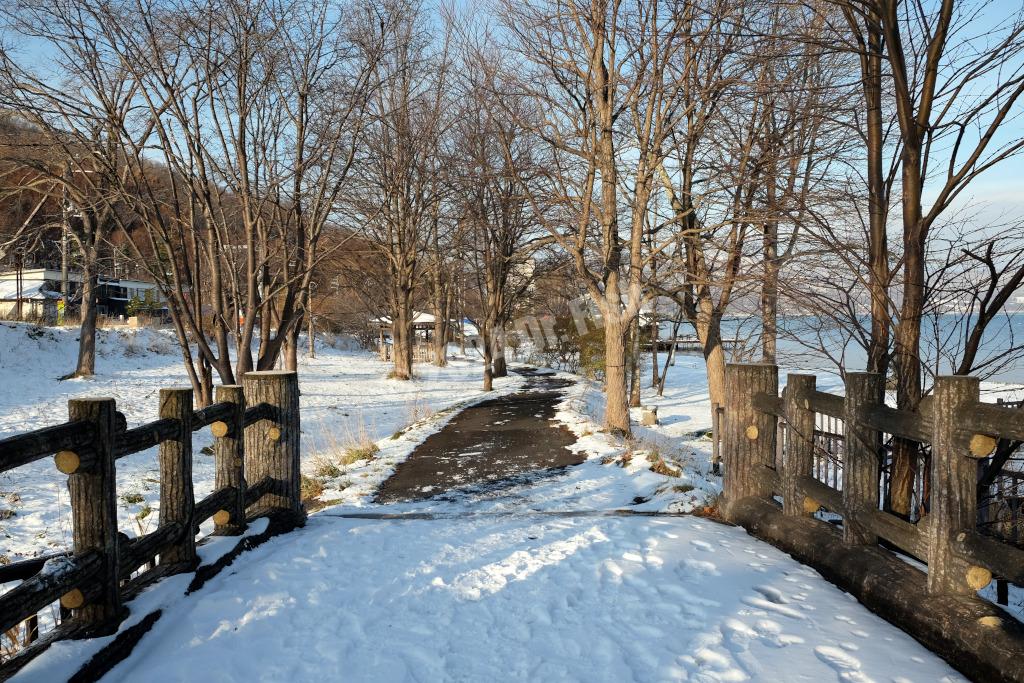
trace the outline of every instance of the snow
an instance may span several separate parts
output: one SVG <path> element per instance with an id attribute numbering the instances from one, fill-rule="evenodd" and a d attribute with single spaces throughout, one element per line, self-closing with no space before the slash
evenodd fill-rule
<path id="1" fill-rule="evenodd" d="M 440 412 L 456 405 L 489 397 L 481 389 L 480 362 L 471 356 L 453 360 L 446 369 L 417 364 L 418 379 L 409 383 L 386 378 L 391 366 L 366 351 L 352 350 L 343 338 L 336 346 L 322 345 L 316 358 L 300 358 L 303 471 L 312 476 L 318 462 L 337 459 L 344 450 L 362 440 L 378 443 L 380 451 L 372 461 L 344 468 L 345 476 L 330 483 L 324 497 L 353 502 L 371 491 L 420 440 L 440 427 L 452 414 Z M 159 388 L 189 384 L 171 331 L 140 329 L 105 329 L 98 332 L 97 376 L 89 379 L 58 380 L 74 367 L 77 350 L 77 330 L 0 322 L 0 438 L 66 421 L 68 398 L 91 396 L 112 396 L 132 427 L 157 419 Z M 49 458 L 0 474 L 0 562 L 13 561 L 70 549 L 71 535 L 66 482 Z M 119 528 L 132 537 L 154 530 L 157 524 L 159 505 L 159 474 L 155 448 L 117 460 Z M 193 481 L 197 500 L 213 492 L 214 459 L 203 450 L 213 443 L 208 429 L 194 433 Z M 511 391 L 522 383 L 516 376 L 497 380 L 498 392 Z M 343 484 L 353 490 L 338 491 Z"/>
<path id="2" fill-rule="evenodd" d="M 427 519 L 348 519 L 336 508 L 312 516 L 303 531 L 277 538 L 251 552 L 190 597 L 171 604 L 128 661 L 116 667 L 104 680 L 203 681 L 281 680 L 298 681 L 528 680 L 637 681 L 660 680 L 735 681 L 743 680 L 888 681 L 899 672 L 908 681 L 964 681 L 904 633 L 878 619 L 812 571 L 737 529 L 694 517 L 644 517 L 505 514 Z M 14 680 L 55 681 L 46 660 L 67 661 L 61 651 L 82 645 L 60 643 Z"/>
<path id="3" fill-rule="evenodd" d="M 22 285 L 20 298 L 24 300 L 36 300 L 55 299 L 60 297 L 60 294 L 43 289 L 45 282 L 39 281 L 24 281 Z M 19 297 L 17 280 L 0 280 L 0 300 L 15 300 Z"/>
<path id="4" fill-rule="evenodd" d="M 386 379 L 387 366 L 369 353 L 325 347 L 301 367 L 304 472 L 315 474 L 319 460 L 353 442 L 374 441 L 378 452 L 325 478 L 322 500 L 338 503 L 311 515 L 305 528 L 280 536 L 245 554 L 191 596 L 183 595 L 190 576 L 171 577 L 146 591 L 130 605 L 131 615 L 122 630 L 157 608 L 164 612 L 130 657 L 104 680 L 304 681 L 547 680 L 614 681 L 680 680 L 963 681 L 943 661 L 809 569 L 739 529 L 681 512 L 701 511 L 720 491 L 720 479 L 709 474 L 709 400 L 699 358 L 678 357 L 663 398 L 645 390 L 644 404 L 657 406 L 661 425 L 638 429 L 635 442 L 626 445 L 600 431 L 602 394 L 583 380 L 568 389 L 554 420 L 572 430 L 587 459 L 582 465 L 515 478 L 506 485 L 463 490 L 423 501 L 378 506 L 370 500 L 375 488 L 420 442 L 454 415 L 453 407 L 490 397 L 479 392 L 480 368 L 476 359 L 462 359 L 411 384 Z M 179 360 L 162 333 L 105 331 L 98 379 L 61 383 L 51 378 L 71 367 L 73 333 L 53 329 L 34 339 L 23 330 L 0 326 L 0 376 L 13 387 L 1 401 L 0 433 L 53 424 L 70 394 L 115 394 L 131 425 L 155 418 L 157 388 L 183 381 Z M 14 517 L 3 522 L 7 554 L 30 554 L 57 544 L 68 531 L 59 506 L 62 485 L 49 463 L 42 462 L 0 478 L 0 489 L 22 495 Z M 19 681 L 61 681 L 109 639 L 57 643 L 14 678 Z M 128 528 L 139 505 L 156 506 L 155 458 L 153 452 L 119 460 L 119 490 L 139 490 L 145 503 L 120 505 L 122 527 Z M 212 489 L 212 461 L 197 454 L 195 472 L 197 497 Z M 231 548 L 232 539 L 208 539 L 200 554 L 209 563 Z M 681 472 L 677 478 L 650 469 L 658 459 Z M 512 376 L 498 386 L 512 392 L 522 381 Z M 822 380 L 818 387 L 834 391 L 839 383 Z M 210 438 L 199 433 L 196 451 Z"/>

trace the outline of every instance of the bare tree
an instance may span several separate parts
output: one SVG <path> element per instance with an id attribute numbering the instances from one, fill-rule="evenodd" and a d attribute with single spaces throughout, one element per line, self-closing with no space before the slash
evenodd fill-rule
<path id="1" fill-rule="evenodd" d="M 390 315 L 395 350 L 393 376 L 398 379 L 412 379 L 413 307 L 414 293 L 423 270 L 423 256 L 430 243 L 431 226 L 443 188 L 437 181 L 441 162 L 441 140 L 450 124 L 448 112 L 449 64 L 447 37 L 438 46 L 427 26 L 424 10 L 418 2 L 388 2 L 379 28 L 385 53 L 376 64 L 371 83 L 375 91 L 368 108 L 365 146 L 359 159 L 358 187 L 350 197 L 351 208 L 366 226 L 366 233 L 388 262 Z"/>
<path id="2" fill-rule="evenodd" d="M 548 171 L 544 182 L 525 187 L 535 206 L 544 203 L 558 208 L 554 211 L 535 211 L 544 226 L 573 259 L 590 296 L 599 310 L 604 331 L 605 426 L 612 431 L 629 435 L 626 354 L 627 333 L 644 300 L 644 244 L 650 198 L 665 151 L 665 142 L 677 119 L 679 81 L 672 66 L 681 43 L 678 38 L 685 4 L 680 2 L 602 0 L 563 2 L 536 1 L 504 3 L 503 18 L 511 50 L 530 66 L 518 79 L 517 88 L 531 99 L 536 116 L 527 122 L 548 148 Z"/>

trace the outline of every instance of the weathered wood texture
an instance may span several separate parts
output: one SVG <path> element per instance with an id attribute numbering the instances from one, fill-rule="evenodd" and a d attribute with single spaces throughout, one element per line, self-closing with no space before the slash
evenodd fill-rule
<path id="1" fill-rule="evenodd" d="M 816 512 L 819 505 L 827 510 L 845 517 L 846 513 L 841 492 L 833 488 L 809 475 L 799 475 L 796 479 L 796 484 L 798 495 L 798 503 L 810 513 Z"/>
<path id="2" fill-rule="evenodd" d="M 823 576 L 856 597 L 862 604 L 910 634 L 974 680 L 1024 682 L 1024 628 L 996 606 L 976 598 L 947 593 L 930 594 L 927 589 L 927 578 L 923 573 L 878 547 L 846 545 L 829 524 L 814 519 L 785 516 L 769 501 L 752 497 L 730 504 L 731 518 L 753 535 L 777 546 L 821 572 Z"/>
<path id="3" fill-rule="evenodd" d="M 74 617 L 90 633 L 113 632 L 122 612 L 119 585 L 118 535 L 117 530 L 114 442 L 116 436 L 114 399 L 106 398 L 74 399 L 69 401 L 69 422 L 91 422 L 94 434 L 92 448 L 97 457 L 91 468 L 69 475 L 68 482 L 72 518 L 73 542 L 76 556 L 98 550 L 102 559 L 102 568 L 97 579 L 102 589 L 98 598 L 74 611 Z"/>
<path id="4" fill-rule="evenodd" d="M 19 561 L 5 565 L 0 565 L 0 584 L 16 581 L 23 581 L 30 578 L 39 572 L 48 560 L 71 556 L 69 552 L 59 552 Z"/>
<path id="5" fill-rule="evenodd" d="M 200 501 L 196 503 L 194 511 L 194 523 L 197 527 L 220 511 L 225 509 L 238 499 L 237 492 L 232 486 L 226 488 L 219 488 Z"/>
<path id="6" fill-rule="evenodd" d="M 180 544 L 185 534 L 185 528 L 180 523 L 174 522 L 159 526 L 154 532 L 131 540 L 121 546 L 119 562 L 119 575 L 121 579 L 126 579 L 143 565 L 152 561 L 157 555 L 162 553 L 169 548 Z"/>
<path id="7" fill-rule="evenodd" d="M 251 485 L 247 486 L 244 503 L 247 510 L 251 508 L 256 511 L 255 503 L 260 500 L 275 487 L 275 480 L 271 477 L 267 476 Z M 252 515 L 247 516 L 252 518 Z"/>
<path id="8" fill-rule="evenodd" d="M 53 558 L 42 571 L 0 596 L 0 632 L 5 632 L 21 623 L 27 615 L 34 614 L 54 602 L 74 587 L 85 586 L 91 583 L 99 585 L 97 581 L 106 569 L 104 559 L 100 551 L 89 551 L 75 557 Z"/>
<path id="9" fill-rule="evenodd" d="M 805 407 L 815 412 L 820 413 L 834 417 L 841 418 L 844 416 L 845 405 L 843 397 L 815 390 L 806 397 L 806 402 Z"/>
<path id="10" fill-rule="evenodd" d="M 192 430 L 191 425 L 193 394 L 191 388 L 172 388 L 160 390 L 160 420 L 173 420 L 176 424 L 176 431 L 171 437 L 161 442 L 159 449 L 160 483 L 160 526 L 178 524 L 188 531 L 193 529 L 194 496 L 192 478 Z M 160 555 L 160 565 L 179 564 L 193 564 L 196 560 L 194 533 L 185 533 L 178 543 L 167 549 Z"/>
<path id="11" fill-rule="evenodd" d="M 977 494 L 976 489 L 977 467 L 975 461 L 967 457 L 967 445 L 959 435 L 958 417 L 965 407 L 977 403 L 980 395 L 978 378 L 958 377 L 936 377 L 934 393 L 930 510 L 929 517 L 928 589 L 931 593 L 945 592 L 971 594 L 975 591 L 965 578 L 969 565 L 953 553 L 953 543 L 959 531 L 975 528 L 977 516 Z"/>
<path id="12" fill-rule="evenodd" d="M 867 425 L 879 431 L 914 441 L 927 443 L 931 441 L 932 435 L 932 429 L 930 417 L 918 411 L 901 410 L 880 404 L 865 407 L 862 419 Z"/>
<path id="13" fill-rule="evenodd" d="M 865 408 L 881 401 L 884 389 L 884 378 L 881 374 L 852 372 L 846 374 L 846 389 L 844 405 L 844 451 L 843 474 L 843 500 L 846 514 L 844 518 L 844 541 L 849 545 L 876 545 L 879 539 L 869 528 L 866 518 L 879 509 L 880 444 L 880 432 L 862 422 L 861 416 Z"/>
<path id="14" fill-rule="evenodd" d="M 229 513 L 229 520 L 225 523 L 218 522 L 215 527 L 215 533 L 222 535 L 236 535 L 245 531 L 245 507 L 246 479 L 244 467 L 244 422 L 245 404 L 243 388 L 237 385 L 226 385 L 217 387 L 216 396 L 218 403 L 230 408 L 220 419 L 228 429 L 225 434 L 216 438 L 214 442 L 215 472 L 215 489 L 231 488 L 235 492 L 224 508 Z"/>
<path id="15" fill-rule="evenodd" d="M 243 417 L 243 421 L 245 428 L 262 420 L 278 421 L 277 407 L 268 403 L 262 403 L 255 405 L 249 405 L 244 412 Z"/>
<path id="16" fill-rule="evenodd" d="M 225 421 L 229 420 L 236 410 L 235 404 L 223 398 L 226 395 L 221 391 L 222 387 L 217 387 L 217 402 L 207 407 L 194 412 L 192 419 L 192 427 L 194 431 L 208 426 L 217 421 Z M 239 386 L 239 393 L 241 390 Z"/>
<path id="17" fill-rule="evenodd" d="M 726 369 L 726 409 L 724 417 L 724 433 L 723 452 L 725 469 L 723 485 L 727 519 L 729 502 L 754 495 L 768 496 L 771 492 L 763 473 L 774 457 L 776 441 L 776 417 L 756 409 L 753 404 L 754 396 L 761 393 L 778 395 L 778 374 L 776 366 L 764 364 L 729 364 Z"/>
<path id="18" fill-rule="evenodd" d="M 990 435 L 1017 441 L 1024 441 L 1024 421 L 1022 417 L 1020 408 L 1006 407 L 994 404 L 981 404 L 972 406 L 961 415 L 965 429 L 974 433 Z"/>
<path id="19" fill-rule="evenodd" d="M 267 476 L 275 481 L 271 491 L 253 504 L 248 514 L 262 510 L 289 510 L 295 524 L 304 524 L 305 512 L 301 502 L 300 487 L 301 476 L 299 459 L 300 445 L 299 396 L 297 373 L 288 371 L 263 371 L 246 373 L 242 379 L 246 404 L 252 406 L 267 404 L 273 407 L 272 419 L 264 418 L 246 428 L 244 440 L 244 469 L 249 480 L 257 481 Z"/>
<path id="20" fill-rule="evenodd" d="M 218 534 L 240 534 L 254 516 L 270 516 L 267 532 L 244 538 L 234 553 L 196 575 L 196 586 L 228 563 L 239 552 L 305 521 L 300 495 L 299 443 L 300 433 L 298 381 L 295 372 L 255 372 L 244 378 L 244 386 L 218 387 L 218 403 L 198 411 L 192 411 L 193 393 L 187 387 L 161 390 L 159 419 L 130 430 L 111 398 L 69 401 L 69 422 L 0 441 L 0 472 L 56 453 L 57 468 L 69 474 L 74 552 L 31 560 L 0 570 L 0 580 L 23 582 L 0 597 L 0 625 L 10 629 L 60 599 L 64 622 L 0 665 L 0 681 L 14 673 L 53 642 L 66 637 L 91 637 L 113 632 L 126 612 L 121 602 L 136 595 L 143 587 L 163 577 L 197 567 L 195 536 L 198 524 L 213 516 Z M 133 540 L 117 533 L 115 459 L 157 445 L 160 470 L 160 524 L 154 532 Z M 215 436 L 216 490 L 196 503 L 192 483 L 192 432 L 208 425 Z M 110 652 L 120 658 L 129 639 L 118 638 Z M 246 466 L 252 469 L 255 486 L 246 486 Z M 247 459 L 245 445 L 249 443 L 253 456 Z"/>
<path id="21" fill-rule="evenodd" d="M 153 447 L 169 439 L 179 438 L 182 427 L 177 417 L 168 417 L 131 429 L 119 434 L 116 440 L 115 455 L 119 458 Z"/>
<path id="22" fill-rule="evenodd" d="M 0 473 L 38 460 L 63 450 L 78 451 L 89 445 L 95 437 L 93 423 L 86 421 L 74 421 L 13 436 L 0 440 Z"/>
<path id="23" fill-rule="evenodd" d="M 955 552 L 972 565 L 984 567 L 1004 578 L 1018 584 L 1024 584 L 1024 551 L 1009 544 L 982 535 L 975 531 L 963 531 L 957 535 L 954 544 Z"/>
<path id="24" fill-rule="evenodd" d="M 810 514 L 802 503 L 801 497 L 797 495 L 797 481 L 799 476 L 809 476 L 813 468 L 814 447 L 815 413 L 809 406 L 807 397 L 816 391 L 816 379 L 814 375 L 788 374 L 785 394 L 786 441 L 785 458 L 782 469 L 783 507 L 785 514 L 795 516 Z"/>

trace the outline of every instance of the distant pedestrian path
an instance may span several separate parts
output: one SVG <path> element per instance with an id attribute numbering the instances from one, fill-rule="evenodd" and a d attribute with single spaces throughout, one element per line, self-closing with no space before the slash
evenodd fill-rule
<path id="1" fill-rule="evenodd" d="M 440 431 L 426 439 L 380 488 L 376 500 L 383 503 L 430 498 L 452 490 L 475 489 L 501 483 L 513 476 L 536 471 L 563 468 L 583 461 L 586 455 L 569 450 L 576 439 L 567 429 L 552 422 L 562 395 L 559 391 L 571 382 L 525 367 L 516 371 L 529 377 L 525 387 L 517 393 L 479 403 L 462 411 Z"/>

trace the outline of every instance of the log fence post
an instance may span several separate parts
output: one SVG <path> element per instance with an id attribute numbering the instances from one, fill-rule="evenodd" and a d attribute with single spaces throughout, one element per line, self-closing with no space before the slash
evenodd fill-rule
<path id="1" fill-rule="evenodd" d="M 846 513 L 843 523 L 844 542 L 848 545 L 876 545 L 879 539 L 863 522 L 865 515 L 879 509 L 880 448 L 880 433 L 864 423 L 862 416 L 865 408 L 879 402 L 883 396 L 884 378 L 880 373 L 848 372 L 845 377 L 846 383 L 843 414 L 844 426 L 842 481 L 843 503 Z"/>
<path id="2" fill-rule="evenodd" d="M 778 396 L 778 367 L 770 364 L 729 364 L 726 368 L 726 397 L 727 405 L 724 417 L 724 440 L 722 448 L 725 468 L 723 486 L 727 519 L 729 505 L 749 496 L 770 497 L 771 491 L 764 476 L 775 457 L 777 426 L 776 416 L 758 411 L 753 404 L 754 394 L 765 393 Z"/>
<path id="3" fill-rule="evenodd" d="M 305 522 L 305 511 L 301 501 L 299 392 L 297 373 L 290 371 L 257 371 L 244 374 L 243 381 L 245 402 L 249 407 L 265 403 L 274 407 L 274 416 L 270 419 L 263 419 L 245 429 L 244 442 L 244 471 L 249 482 L 257 482 L 269 476 L 274 482 L 270 492 L 254 503 L 247 512 L 284 511 L 288 523 L 299 525 Z"/>
<path id="4" fill-rule="evenodd" d="M 781 467 L 783 503 L 784 514 L 791 516 L 804 516 L 812 514 L 806 511 L 803 500 L 799 498 L 797 491 L 797 481 L 800 476 L 812 474 L 813 469 L 814 447 L 815 413 L 810 407 L 807 397 L 816 389 L 816 379 L 815 375 L 795 374 L 787 374 L 784 405 L 786 428 L 786 444 L 785 457 Z"/>
<path id="5" fill-rule="evenodd" d="M 239 535 L 246 529 L 245 506 L 246 482 L 244 470 L 244 422 L 245 402 L 243 388 L 239 385 L 223 385 L 216 388 L 216 399 L 218 403 L 228 403 L 232 405 L 230 416 L 221 424 L 214 424 L 215 491 L 227 487 L 234 487 L 236 493 L 232 498 L 231 504 L 214 515 L 215 533 L 219 535 Z"/>
<path id="6" fill-rule="evenodd" d="M 99 595 L 74 610 L 72 618 L 83 627 L 82 636 L 89 637 L 113 632 L 122 614 L 118 575 L 119 566 L 114 445 L 116 432 L 115 401 L 109 397 L 88 399 L 73 399 L 69 401 L 69 421 L 89 421 L 95 429 L 95 438 L 92 444 L 93 457 L 89 459 L 89 465 L 78 470 L 68 476 L 74 547 L 75 554 L 80 555 L 89 551 L 100 551 L 103 559 L 103 570 L 98 579 Z"/>
<path id="7" fill-rule="evenodd" d="M 941 376 L 936 378 L 934 387 L 930 506 L 928 529 L 929 544 L 928 555 L 928 593 L 949 593 L 970 594 L 981 588 L 971 578 L 972 568 L 953 553 L 954 537 L 964 529 L 975 529 L 977 517 L 976 461 L 968 456 L 969 448 L 965 438 L 960 434 L 958 422 L 964 408 L 978 402 L 980 397 L 979 379 L 973 377 L 961 376 Z"/>
<path id="8" fill-rule="evenodd" d="M 189 568 L 196 564 L 194 509 L 195 504 L 192 477 L 192 424 L 193 392 L 191 388 L 168 388 L 160 390 L 160 400 L 159 415 L 161 419 L 170 418 L 176 420 L 178 426 L 175 435 L 159 444 L 160 496 L 159 525 L 164 526 L 170 523 L 180 523 L 185 532 L 181 541 L 162 553 L 158 563 L 162 566 L 179 564 Z"/>

